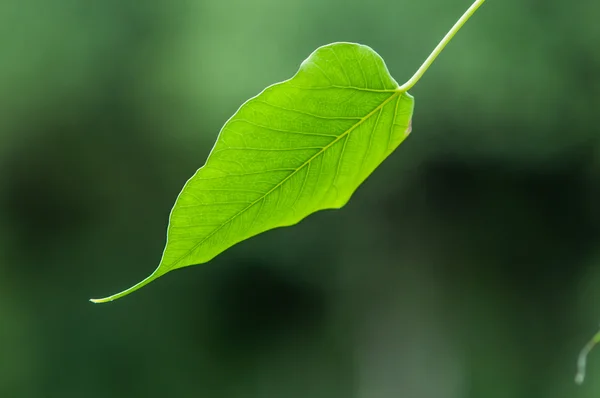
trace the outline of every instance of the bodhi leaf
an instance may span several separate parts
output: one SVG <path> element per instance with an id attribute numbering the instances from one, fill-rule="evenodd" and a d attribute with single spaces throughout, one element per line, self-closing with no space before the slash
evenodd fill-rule
<path id="1" fill-rule="evenodd" d="M 319 48 L 304 61 L 296 75 L 289 80 L 271 86 L 244 104 L 224 126 L 206 162 L 185 185 L 172 210 L 167 233 L 167 242 L 160 265 L 143 285 L 174 269 L 207 262 L 234 244 L 271 229 L 295 224 L 315 211 L 342 207 L 358 187 L 373 171 L 409 134 L 414 99 L 406 92 L 398 91 L 399 86 L 389 73 L 381 57 L 368 47 L 349 43 L 337 43 Z M 142 286 L 137 284 L 123 295 Z"/>
<path id="2" fill-rule="evenodd" d="M 441 43 L 411 80 L 401 87 L 390 75 L 382 58 L 368 46 L 350 43 L 335 43 L 318 48 L 303 62 L 295 76 L 288 80 L 271 86 L 242 105 L 223 127 L 205 164 L 187 181 L 171 212 L 166 245 L 158 268 L 145 280 L 122 292 L 93 302 L 106 302 L 125 296 L 172 270 L 206 262 L 237 243 L 271 229 L 295 224 L 318 210 L 339 208 L 345 205 L 358 187 L 410 133 L 414 101 L 407 91 L 418 79 L 445 45 Z"/>

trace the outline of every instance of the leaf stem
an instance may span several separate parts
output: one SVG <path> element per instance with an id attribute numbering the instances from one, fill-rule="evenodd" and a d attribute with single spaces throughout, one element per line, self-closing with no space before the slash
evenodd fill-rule
<path id="1" fill-rule="evenodd" d="M 416 72 L 409 80 L 396 90 L 406 92 L 413 87 L 420 79 L 438 56 L 455 35 L 485 1 L 486 0 L 476 0 L 455 24 L 439 43 L 433 51 Z"/>
<path id="2" fill-rule="evenodd" d="M 582 384 L 585 377 L 587 356 L 596 344 L 600 343 L 600 330 L 592 338 L 583 348 L 580 353 L 578 358 L 577 365 L 577 373 L 575 377 L 575 382 L 578 384 Z"/>

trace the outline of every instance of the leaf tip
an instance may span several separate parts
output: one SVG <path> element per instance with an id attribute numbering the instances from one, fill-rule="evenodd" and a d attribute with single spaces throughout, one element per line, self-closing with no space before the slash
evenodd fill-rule
<path id="1" fill-rule="evenodd" d="M 96 304 L 101 303 L 105 303 L 113 301 L 123 297 L 137 290 L 151 282 L 167 272 L 166 271 L 160 272 L 160 267 L 149 276 L 145 279 L 133 286 L 123 291 L 113 295 L 104 298 L 96 299 L 90 299 L 89 301 Z"/>
<path id="2" fill-rule="evenodd" d="M 111 301 L 106 298 L 102 298 L 104 299 L 89 299 L 89 301 L 95 304 L 104 303 L 109 301 Z"/>

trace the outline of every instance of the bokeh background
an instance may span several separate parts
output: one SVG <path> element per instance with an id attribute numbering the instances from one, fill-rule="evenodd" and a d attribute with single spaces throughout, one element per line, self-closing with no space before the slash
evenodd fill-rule
<path id="1" fill-rule="evenodd" d="M 343 210 L 316 213 L 294 227 L 273 230 L 236 246 L 209 263 L 173 272 L 126 298 L 103 306 L 89 303 L 88 298 L 112 294 L 132 285 L 153 271 L 162 253 L 169 210 L 184 182 L 203 164 L 221 126 L 241 103 L 270 84 L 289 78 L 316 47 L 339 40 L 367 44 L 382 55 L 396 81 L 406 81 L 471 2 L 467 0 L 302 0 L 155 0 L 139 1 L 0 0 L 0 398 L 208 397 L 239 398 L 356 398 L 597 397 L 600 393 L 600 352 L 592 354 L 587 382 L 580 387 L 573 383 L 576 356 L 600 320 L 600 1 L 489 0 L 463 29 L 412 92 L 416 104 L 411 137 L 367 180 Z"/>

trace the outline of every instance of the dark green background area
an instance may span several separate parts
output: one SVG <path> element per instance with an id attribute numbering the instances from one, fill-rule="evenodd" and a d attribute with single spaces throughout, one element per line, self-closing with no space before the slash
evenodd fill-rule
<path id="1" fill-rule="evenodd" d="M 342 210 L 319 212 L 294 227 L 274 230 L 239 244 L 207 264 L 175 271 L 128 297 L 109 304 L 93 305 L 87 299 L 115 293 L 146 277 L 159 263 L 169 211 L 184 182 L 203 164 L 221 126 L 245 100 L 272 83 L 289 78 L 316 47 L 335 41 L 353 41 L 372 46 L 386 61 L 391 73 L 401 83 L 408 79 L 471 1 L 467 0 L 386 1 L 310 0 L 127 1 L 5 0 L 0 2 L 0 398 L 200 397 L 247 398 L 505 398 L 597 397 L 600 392 L 600 352 L 592 354 L 587 382 L 579 388 L 573 382 L 576 355 L 600 321 L 600 1 L 488 0 L 412 91 L 416 101 L 412 135 L 359 189 Z"/>

